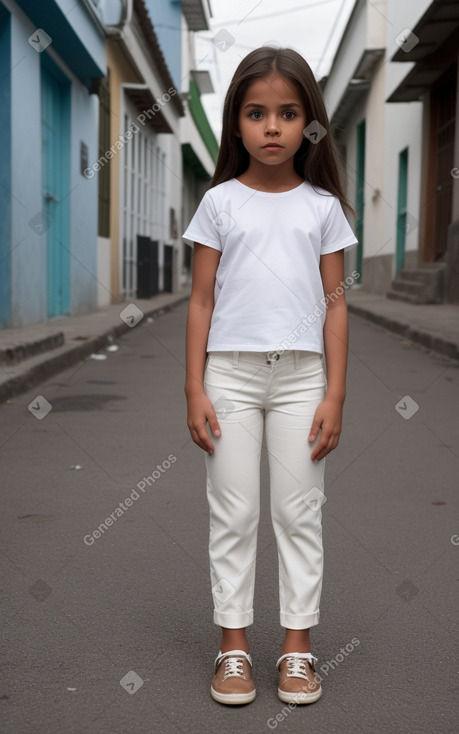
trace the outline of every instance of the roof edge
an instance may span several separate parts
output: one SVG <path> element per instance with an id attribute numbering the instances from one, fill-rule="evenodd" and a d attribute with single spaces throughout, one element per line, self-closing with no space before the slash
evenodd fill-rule
<path id="1" fill-rule="evenodd" d="M 143 34 L 148 43 L 151 56 L 160 75 L 165 83 L 166 88 L 176 88 L 157 38 L 155 30 L 146 5 L 144 0 L 133 0 L 134 4 L 134 10 L 139 19 Z M 177 94 L 171 98 L 171 102 L 176 109 L 180 116 L 185 116 L 185 111 L 180 96 L 180 88 Z"/>

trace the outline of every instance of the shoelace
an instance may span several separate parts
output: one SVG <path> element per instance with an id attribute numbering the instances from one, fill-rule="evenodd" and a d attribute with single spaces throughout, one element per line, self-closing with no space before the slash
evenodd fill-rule
<path id="1" fill-rule="evenodd" d="M 307 675 L 307 671 L 305 661 L 304 659 L 293 656 L 286 658 L 286 662 L 288 671 L 287 673 L 287 677 L 297 677 L 302 678 L 308 681 L 310 680 Z"/>
<path id="2" fill-rule="evenodd" d="M 243 658 L 237 657 L 227 657 L 225 660 L 225 671 L 224 675 L 223 680 L 225 680 L 229 677 L 240 677 L 244 678 L 243 663 Z"/>

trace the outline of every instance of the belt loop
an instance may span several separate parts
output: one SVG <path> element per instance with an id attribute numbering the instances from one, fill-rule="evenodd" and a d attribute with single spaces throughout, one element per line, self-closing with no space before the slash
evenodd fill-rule
<path id="1" fill-rule="evenodd" d="M 300 367 L 300 351 L 298 350 L 294 350 L 294 362 L 295 368 L 297 371 Z"/>
<path id="2" fill-rule="evenodd" d="M 238 367 L 239 361 L 239 351 L 233 351 L 233 367 Z"/>

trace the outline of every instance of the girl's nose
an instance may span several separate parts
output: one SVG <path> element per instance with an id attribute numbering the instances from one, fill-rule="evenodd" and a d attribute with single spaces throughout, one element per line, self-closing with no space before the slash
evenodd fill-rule
<path id="1" fill-rule="evenodd" d="M 266 125 L 266 132 L 270 133 L 270 134 L 279 132 L 279 128 L 277 118 L 276 116 L 271 116 L 267 118 Z"/>

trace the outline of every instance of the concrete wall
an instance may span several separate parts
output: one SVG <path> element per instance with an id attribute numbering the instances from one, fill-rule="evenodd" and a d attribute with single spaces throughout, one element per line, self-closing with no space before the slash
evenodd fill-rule
<path id="1" fill-rule="evenodd" d="M 407 210 L 411 224 L 405 238 L 405 255 L 411 252 L 415 254 L 414 258 L 416 262 L 419 242 L 419 233 L 421 181 L 422 143 L 422 103 L 418 102 L 408 103 L 386 104 L 385 111 L 385 127 L 386 149 L 384 176 L 385 207 L 383 239 L 391 242 L 391 248 L 395 253 L 397 232 L 396 223 L 397 210 L 399 154 L 406 148 L 408 149 L 408 173 Z M 395 260 L 392 275 L 395 276 Z"/>
<path id="2" fill-rule="evenodd" d="M 347 33 L 342 39 L 335 57 L 332 70 L 328 78 L 324 96 L 329 117 L 332 118 L 349 82 L 352 77 L 364 50 L 366 41 L 366 0 L 358 0 L 357 4 L 352 13 L 348 24 Z"/>
<path id="3" fill-rule="evenodd" d="M 382 294 L 386 293 L 395 274 L 395 265 L 399 154 L 408 146 L 408 192 L 407 209 L 412 218 L 412 225 L 406 237 L 405 265 L 417 266 L 419 238 L 419 217 L 421 188 L 422 102 L 389 104 L 384 101 L 410 70 L 412 64 L 393 63 L 389 60 L 398 47 L 394 41 L 398 33 L 416 23 L 418 2 L 401 3 L 397 0 L 387 0 L 387 2 L 371 3 L 359 2 L 354 10 L 345 36 L 342 40 L 325 89 L 325 100 L 331 117 L 354 74 L 358 60 L 365 49 L 386 48 L 384 57 L 379 60 L 372 74 L 370 88 L 362 94 L 355 106 L 342 125 L 342 140 L 346 148 L 348 195 L 352 203 L 356 201 L 356 127 L 362 120 L 366 120 L 365 200 L 364 217 L 362 287 L 370 291 Z"/>
<path id="4" fill-rule="evenodd" d="M 408 147 L 408 175 L 407 210 L 411 224 L 406 236 L 405 245 L 405 264 L 409 267 L 416 267 L 418 263 L 418 250 L 420 242 L 420 230 L 418 225 L 420 217 L 421 185 L 422 172 L 423 108 L 422 100 L 408 103 L 389 103 L 385 105 L 386 154 L 384 185 L 388 205 L 384 222 L 384 240 L 393 239 L 393 252 L 396 248 L 396 221 L 398 186 L 398 172 L 399 154 Z M 412 29 L 430 4 L 429 0 L 406 0 L 402 3 L 397 0 L 387 0 L 386 46 L 388 56 L 390 59 L 398 49 L 395 39 L 404 29 Z M 399 63 L 391 62 L 387 64 L 386 83 L 386 99 L 414 66 L 410 63 Z M 392 278 L 395 274 L 395 257 L 392 272 Z"/>
<path id="5" fill-rule="evenodd" d="M 386 144 L 384 124 L 385 76 L 385 64 L 382 62 L 373 76 L 371 86 L 366 97 L 364 115 L 366 122 L 365 194 L 364 250 L 365 258 L 373 258 L 387 253 L 386 244 L 383 238 L 384 199 L 386 193 L 384 189 L 384 167 L 387 160 L 388 149 Z"/>
<path id="6" fill-rule="evenodd" d="M 88 157 L 89 161 L 98 159 L 98 135 L 99 101 L 97 95 L 90 95 L 85 87 L 74 80 L 71 91 L 71 129 L 77 133 L 71 136 L 70 207 L 70 233 L 71 249 L 70 268 L 71 288 L 70 293 L 71 313 L 78 313 L 97 308 L 97 272 L 98 200 L 98 184 L 97 177 L 89 181 L 80 171 L 80 149 L 81 141 L 85 142 L 88 148 Z"/>

